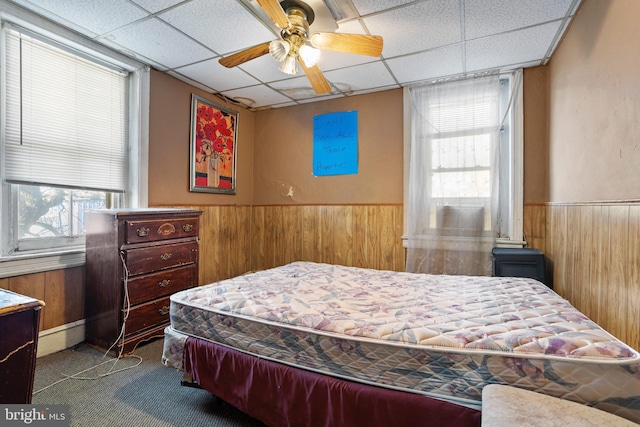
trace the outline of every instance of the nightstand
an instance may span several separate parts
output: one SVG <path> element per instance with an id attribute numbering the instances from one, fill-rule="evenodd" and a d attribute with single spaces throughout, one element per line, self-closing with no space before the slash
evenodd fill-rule
<path id="1" fill-rule="evenodd" d="M 545 284 L 550 288 L 553 286 L 547 278 L 545 260 L 544 254 L 540 250 L 532 248 L 493 248 L 492 252 L 493 266 L 493 275 L 500 277 L 524 277 L 533 278 Z"/>

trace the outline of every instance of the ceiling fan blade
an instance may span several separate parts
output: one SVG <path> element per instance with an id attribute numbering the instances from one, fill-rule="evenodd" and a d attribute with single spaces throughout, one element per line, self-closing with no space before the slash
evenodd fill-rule
<path id="1" fill-rule="evenodd" d="M 283 29 L 288 27 L 290 22 L 287 16 L 281 6 L 278 0 L 257 0 L 257 2 L 266 13 L 269 17 L 279 28 Z"/>
<path id="2" fill-rule="evenodd" d="M 330 33 L 320 32 L 322 33 L 314 33 L 311 38 L 311 43 L 318 48 L 357 54 L 377 57 L 382 53 L 383 43 L 382 37 L 376 36 L 354 34 Z"/>
<path id="3" fill-rule="evenodd" d="M 312 86 L 312 87 L 317 94 L 322 94 L 331 92 L 331 87 L 320 69 L 317 65 L 310 67 L 305 67 L 304 61 L 300 60 L 299 63 L 301 67 L 305 73 Z"/>
<path id="4" fill-rule="evenodd" d="M 269 46 L 271 42 L 266 42 L 261 44 L 248 48 L 244 50 L 220 59 L 219 63 L 227 68 L 231 68 L 241 64 L 269 53 Z"/>

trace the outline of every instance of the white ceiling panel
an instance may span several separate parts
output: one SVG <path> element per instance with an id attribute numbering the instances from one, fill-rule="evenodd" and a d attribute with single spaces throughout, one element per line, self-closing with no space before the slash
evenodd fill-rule
<path id="1" fill-rule="evenodd" d="M 313 99 L 317 96 L 314 92 L 309 81 L 303 72 L 295 77 L 271 83 L 270 86 L 275 89 L 281 92 L 287 96 L 295 100 Z"/>
<path id="2" fill-rule="evenodd" d="M 349 90 L 343 89 L 344 93 L 374 87 L 383 87 L 392 85 L 396 83 L 393 77 L 384 64 L 378 61 L 349 68 L 331 71 L 325 73 L 326 78 L 335 85 L 339 87 L 349 88 Z"/>
<path id="3" fill-rule="evenodd" d="M 409 3 L 410 3 L 414 0 L 388 0 L 384 1 L 374 0 L 351 0 L 358 11 L 362 16 L 383 10 L 393 8 L 393 7 Z"/>
<path id="4" fill-rule="evenodd" d="M 415 54 L 392 59 L 386 61 L 395 76 L 401 84 L 405 84 L 409 83 L 435 79 L 446 76 L 456 75 L 464 73 L 463 63 L 462 46 L 459 44 Z"/>
<path id="5" fill-rule="evenodd" d="M 30 8 L 51 19 L 57 21 L 62 20 L 74 29 L 84 34 L 90 33 L 94 35 L 100 35 L 121 27 L 137 20 L 145 18 L 148 14 L 130 1 L 126 0 L 113 0 L 107 1 L 97 0 L 75 1 L 47 0 L 15 0 L 14 3 Z"/>
<path id="6" fill-rule="evenodd" d="M 546 64 L 579 7 L 581 0 L 306 0 L 316 12 L 317 20 L 311 27 L 340 33 L 380 35 L 384 38 L 382 56 L 372 57 L 323 49 L 318 65 L 331 84 L 331 93 L 322 95 L 315 94 L 302 70 L 292 77 L 279 71 L 279 63 L 268 53 L 227 70 L 218 63 L 219 58 L 280 37 L 279 32 L 255 0 L 0 0 L 0 7 L 12 3 L 60 24 L 212 94 L 221 93 L 252 109 L 274 108 L 399 87 L 489 70 L 502 70 Z"/>
<path id="7" fill-rule="evenodd" d="M 286 79 L 290 77 L 277 69 L 281 64 L 269 55 L 265 55 L 261 57 L 245 63 L 237 67 L 245 71 L 260 81 L 266 83 Z"/>
<path id="8" fill-rule="evenodd" d="M 185 0 L 131 0 L 135 3 L 139 5 L 148 11 L 152 13 L 156 13 L 163 10 L 176 5 L 184 1 Z"/>
<path id="9" fill-rule="evenodd" d="M 212 92 L 212 88 L 211 88 L 206 85 L 201 83 L 201 82 L 193 80 L 186 76 L 171 70 L 167 70 L 166 73 L 174 77 L 206 92 Z"/>
<path id="10" fill-rule="evenodd" d="M 548 48 L 551 43 L 556 30 L 560 26 L 560 22 L 552 22 L 547 24 L 474 40 L 467 42 L 466 47 L 466 71 L 473 71 L 504 67 L 509 65 L 521 63 L 536 59 L 542 60 L 545 56 Z"/>
<path id="11" fill-rule="evenodd" d="M 564 18 L 573 0 L 465 0 L 465 36 L 468 40 L 508 31 Z"/>
<path id="12" fill-rule="evenodd" d="M 181 31 L 199 41 L 210 49 L 219 54 L 224 54 L 232 52 L 274 39 L 277 37 L 259 21 L 255 19 L 245 7 L 234 1 L 221 1 L 215 2 L 215 7 L 211 7 L 211 0 L 194 0 L 189 3 L 160 14 L 159 18 L 166 21 Z"/>
<path id="13" fill-rule="evenodd" d="M 362 19 L 371 34 L 383 36 L 384 40 L 383 57 L 388 58 L 450 44 L 461 41 L 460 20 L 460 0 L 433 0 L 422 2 L 418 2 L 405 7 L 394 9 Z"/>
<path id="14" fill-rule="evenodd" d="M 393 84 L 395 85 L 385 87 L 371 88 L 367 88 L 369 89 L 355 91 L 352 93 L 348 94 L 348 96 L 353 96 L 365 94 L 369 93 L 373 93 L 383 91 L 397 89 L 401 86 Z"/>
<path id="15" fill-rule="evenodd" d="M 239 68 L 227 68 L 219 64 L 217 60 L 213 59 L 182 67 L 176 68 L 175 71 L 193 80 L 198 81 L 219 92 L 235 88 L 247 86 L 251 86 L 261 83 L 249 75 Z"/>
<path id="16" fill-rule="evenodd" d="M 153 58 L 156 62 L 164 65 L 169 68 L 174 68 L 211 58 L 215 55 L 208 49 L 199 44 L 195 43 L 189 38 L 164 22 L 153 18 L 109 33 L 106 37 L 116 43 L 149 58 Z"/>
<path id="17" fill-rule="evenodd" d="M 231 90 L 222 92 L 223 95 L 248 106 L 256 108 L 276 104 L 286 103 L 291 101 L 291 99 L 281 93 L 266 86 L 260 85 L 250 87 Z"/>

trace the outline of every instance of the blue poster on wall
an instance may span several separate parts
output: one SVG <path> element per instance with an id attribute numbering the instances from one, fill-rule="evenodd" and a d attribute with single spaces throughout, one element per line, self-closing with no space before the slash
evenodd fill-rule
<path id="1" fill-rule="evenodd" d="M 318 176 L 353 174 L 358 174 L 358 134 L 357 111 L 332 113 L 314 116 L 313 147 L 313 175 Z"/>

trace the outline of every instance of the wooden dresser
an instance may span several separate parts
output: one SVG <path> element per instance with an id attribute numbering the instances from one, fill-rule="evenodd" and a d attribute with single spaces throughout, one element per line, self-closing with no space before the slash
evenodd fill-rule
<path id="1" fill-rule="evenodd" d="M 133 209 L 129 210 L 97 210 L 88 212 L 86 222 L 86 341 L 90 344 L 120 354 L 131 353 L 140 342 L 163 335 L 163 330 L 169 323 L 170 294 L 198 285 L 198 272 L 199 218 L 202 211 L 182 209 Z"/>
<path id="2" fill-rule="evenodd" d="M 0 404 L 28 404 L 32 403 L 32 397 L 36 360 L 40 313 L 44 303 L 36 299 L 11 292 L 0 288 L 0 329 L 1 333 L 0 346 Z"/>

